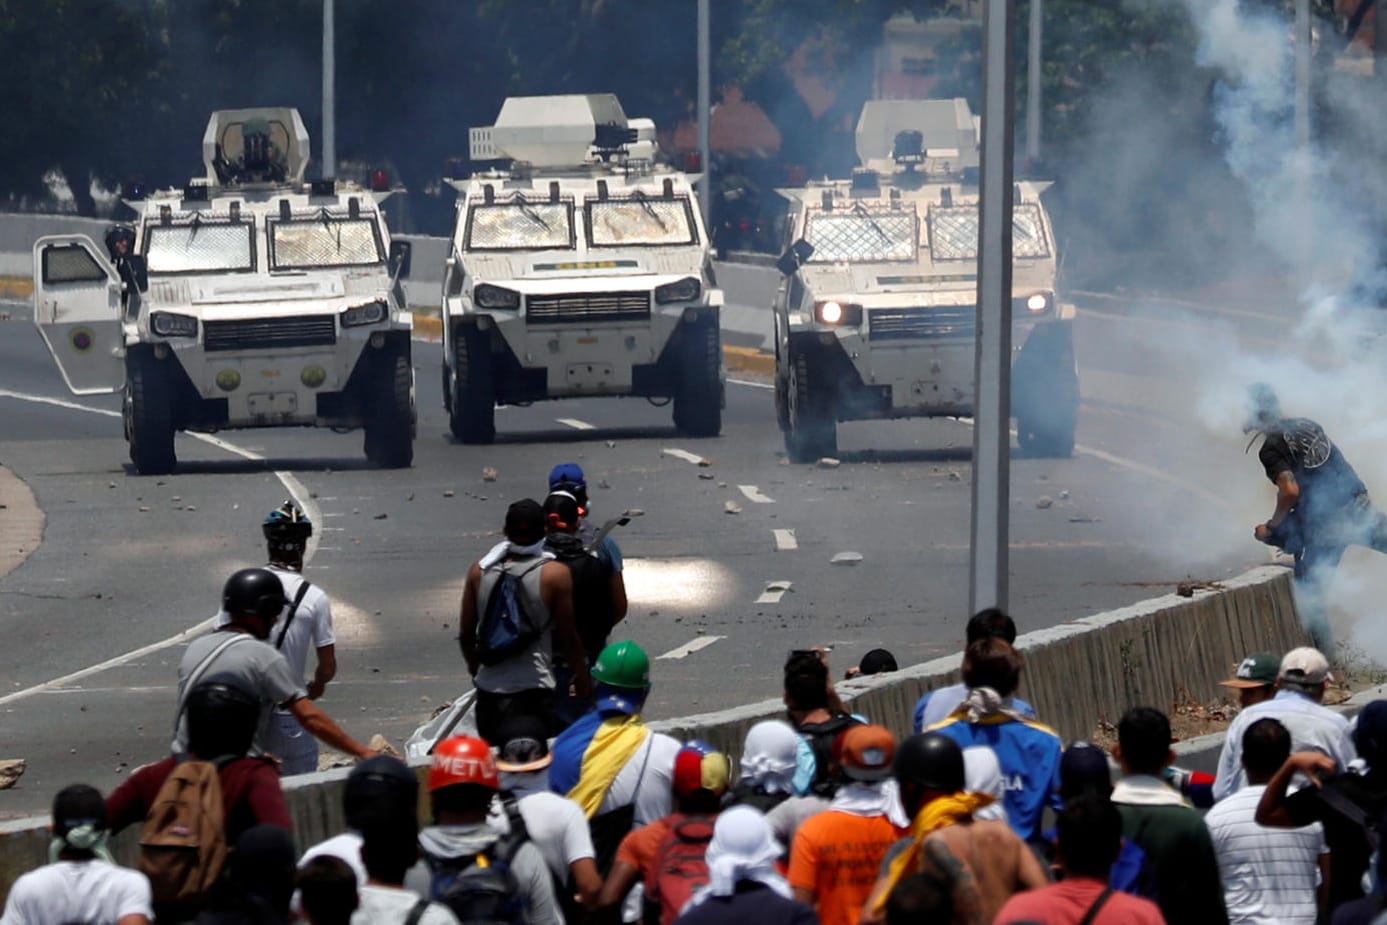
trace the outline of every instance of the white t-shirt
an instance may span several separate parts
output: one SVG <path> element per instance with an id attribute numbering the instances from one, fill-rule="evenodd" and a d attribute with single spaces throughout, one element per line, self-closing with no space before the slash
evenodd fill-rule
<path id="1" fill-rule="evenodd" d="M 1322 825 L 1318 822 L 1299 828 L 1268 828 L 1255 823 L 1255 812 L 1266 785 L 1248 785 L 1211 807 L 1205 818 L 1217 857 L 1229 920 L 1236 925 L 1314 925 L 1316 919 L 1316 892 L 1319 856 L 1328 851 Z"/>
<path id="2" fill-rule="evenodd" d="M 308 653 L 312 650 L 335 644 L 335 638 L 330 600 L 324 591 L 315 584 L 311 584 L 295 613 L 280 650 L 284 655 L 298 684 L 305 687 Z M 265 567 L 280 578 L 288 602 L 271 632 L 268 642 L 273 646 L 278 642 L 291 606 L 300 586 L 306 580 L 298 571 L 270 565 Z M 223 609 L 217 615 L 215 625 L 219 628 L 230 622 L 229 614 Z"/>
<path id="3" fill-rule="evenodd" d="M 125 916 L 142 915 L 152 920 L 151 888 L 144 874 L 100 860 L 84 861 L 59 861 L 22 875 L 11 888 L 0 925 L 57 925 L 79 922 L 89 925 L 113 925 Z"/>
<path id="4" fill-rule="evenodd" d="M 679 741 L 665 734 L 650 732 L 650 746 L 643 744 L 616 775 L 598 811 L 599 815 L 635 802 L 634 826 L 638 827 L 656 821 L 672 812 L 672 795 L 674 762 L 681 745 Z"/>
<path id="5" fill-rule="evenodd" d="M 561 884 L 568 880 L 571 863 L 586 858 L 595 858 L 595 853 L 587 819 L 581 808 L 572 801 L 551 791 L 528 791 L 517 792 L 519 810 L 531 842 L 538 848 L 547 866 Z M 492 806 L 487 823 L 499 832 L 508 833 L 511 825 L 498 798 Z"/>
<path id="6" fill-rule="evenodd" d="M 420 899 L 419 895 L 410 890 L 374 885 L 358 887 L 358 906 L 351 918 L 351 925 L 402 925 Z M 452 911 L 440 903 L 430 903 L 419 920 L 419 925 L 459 925 L 458 920 Z"/>
<path id="7" fill-rule="evenodd" d="M 363 839 L 358 832 L 345 832 L 317 844 L 306 850 L 298 862 L 300 870 L 316 857 L 325 856 L 336 857 L 349 865 L 356 875 L 358 887 L 363 887 L 369 878 L 361 854 Z"/>

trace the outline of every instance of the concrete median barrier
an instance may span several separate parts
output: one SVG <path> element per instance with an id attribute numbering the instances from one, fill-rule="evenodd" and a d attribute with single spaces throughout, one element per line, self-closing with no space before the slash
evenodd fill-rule
<path id="1" fill-rule="evenodd" d="M 1205 701 L 1219 694 L 1218 684 L 1249 651 L 1284 651 L 1309 642 L 1296 613 L 1289 570 L 1265 566 L 1224 582 L 1200 584 L 1187 596 L 1172 594 L 1023 635 L 1016 642 L 1028 659 L 1021 687 L 1043 721 L 1055 727 L 1066 740 L 1089 736 L 1100 721 L 1114 722 L 1128 707 L 1144 704 L 1166 708 L 1186 694 Z M 923 692 L 957 682 L 961 657 L 954 655 L 886 674 L 839 683 L 838 691 L 851 708 L 903 735 L 910 731 L 914 705 Z M 344 830 L 340 796 L 348 770 L 340 769 L 286 780 L 285 788 L 300 849 Z M 748 729 L 759 720 L 783 716 L 783 704 L 777 698 L 730 710 L 653 722 L 651 726 L 681 739 L 700 738 L 736 756 Z M 0 822 L 0 896 L 18 875 L 47 862 L 47 817 Z M 124 831 L 113 846 L 118 860 L 133 861 L 138 830 Z M 771 677 L 767 686 L 778 686 L 779 677 Z"/>

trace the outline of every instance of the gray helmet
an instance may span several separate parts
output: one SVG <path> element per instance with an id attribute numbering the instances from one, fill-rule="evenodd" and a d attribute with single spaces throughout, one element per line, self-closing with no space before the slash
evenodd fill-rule
<path id="1" fill-rule="evenodd" d="M 952 738 L 937 732 L 928 732 L 910 736 L 898 746 L 893 769 L 895 778 L 902 784 L 912 784 L 918 787 L 952 793 L 963 791 L 965 784 L 964 760 L 962 750 Z"/>
<path id="2" fill-rule="evenodd" d="M 230 615 L 253 615 L 269 620 L 276 619 L 285 606 L 286 601 L 281 580 L 272 572 L 263 568 L 249 568 L 236 571 L 224 584 L 222 601 L 223 607 Z"/>
<path id="3" fill-rule="evenodd" d="M 1258 382 L 1248 386 L 1246 416 L 1243 427 L 1245 433 L 1266 431 L 1282 418 L 1278 397 L 1270 384 Z"/>

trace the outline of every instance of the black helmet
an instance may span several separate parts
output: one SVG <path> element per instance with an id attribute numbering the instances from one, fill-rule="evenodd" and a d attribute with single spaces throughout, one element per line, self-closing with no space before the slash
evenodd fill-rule
<path id="1" fill-rule="evenodd" d="M 246 568 L 238 571 L 228 578 L 224 586 L 222 600 L 223 608 L 231 615 L 255 615 L 273 621 L 284 608 L 286 601 L 281 580 L 272 572 L 263 568 Z"/>
<path id="2" fill-rule="evenodd" d="M 378 755 L 355 765 L 345 783 L 343 794 L 344 814 L 348 827 L 359 831 L 365 828 L 372 817 L 386 819 L 404 814 L 411 815 L 415 813 L 418 800 L 419 777 L 402 761 L 389 755 Z"/>
<path id="3" fill-rule="evenodd" d="M 127 256 L 132 253 L 136 233 L 133 226 L 125 223 L 117 223 L 109 226 L 106 230 L 104 240 L 108 253 L 112 260 L 117 259 L 117 244 L 123 242 L 126 247 L 125 254 L 120 256 Z"/>
<path id="4" fill-rule="evenodd" d="M 301 555 L 308 538 L 312 535 L 313 529 L 311 519 L 291 500 L 286 500 L 281 506 L 267 515 L 262 526 L 263 533 L 270 546 L 272 553 L 279 551 L 292 551 Z"/>
<path id="5" fill-rule="evenodd" d="M 936 732 L 927 732 L 910 736 L 899 745 L 894 764 L 894 776 L 901 784 L 912 784 L 918 787 L 952 793 L 961 792 L 966 784 L 962 749 L 952 738 Z"/>
<path id="6" fill-rule="evenodd" d="M 249 751 L 257 728 L 262 705 L 258 696 L 237 676 L 227 673 L 218 673 L 201 681 L 188 693 L 185 703 L 189 751 L 200 758 L 210 760 L 228 755 L 244 755 Z"/>

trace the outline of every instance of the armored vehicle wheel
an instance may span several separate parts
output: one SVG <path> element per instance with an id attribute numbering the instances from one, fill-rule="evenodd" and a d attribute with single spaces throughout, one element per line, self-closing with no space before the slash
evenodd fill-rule
<path id="1" fill-rule="evenodd" d="M 676 426 L 686 434 L 695 437 L 714 437 L 720 434 L 722 419 L 722 400 L 720 374 L 721 360 L 718 327 L 713 324 L 702 324 L 690 332 L 688 340 L 683 346 L 682 356 L 681 383 L 675 399 L 673 412 Z"/>
<path id="2" fill-rule="evenodd" d="M 473 328 L 464 331 L 456 342 L 456 372 L 453 380 L 449 415 L 450 429 L 456 439 L 463 444 L 491 444 L 495 436 L 495 396 L 491 373 L 491 356 L 489 346 L 483 336 Z"/>
<path id="3" fill-rule="evenodd" d="M 791 365 L 786 389 L 788 426 L 784 434 L 785 447 L 790 460 L 797 463 L 813 462 L 822 457 L 835 455 L 837 451 L 836 426 L 830 400 L 822 384 L 814 380 L 808 354 L 791 350 Z"/>
<path id="4" fill-rule="evenodd" d="M 415 421 L 412 371 L 409 356 L 400 353 L 379 357 L 372 371 L 371 398 L 365 425 L 364 451 L 369 461 L 384 468 L 405 468 L 412 464 Z"/>
<path id="5" fill-rule="evenodd" d="M 130 458 L 138 473 L 146 476 L 172 473 L 176 465 L 174 444 L 175 430 L 168 370 L 166 365 L 148 353 L 140 352 L 129 357 L 127 363 L 127 380 L 123 411 Z"/>

